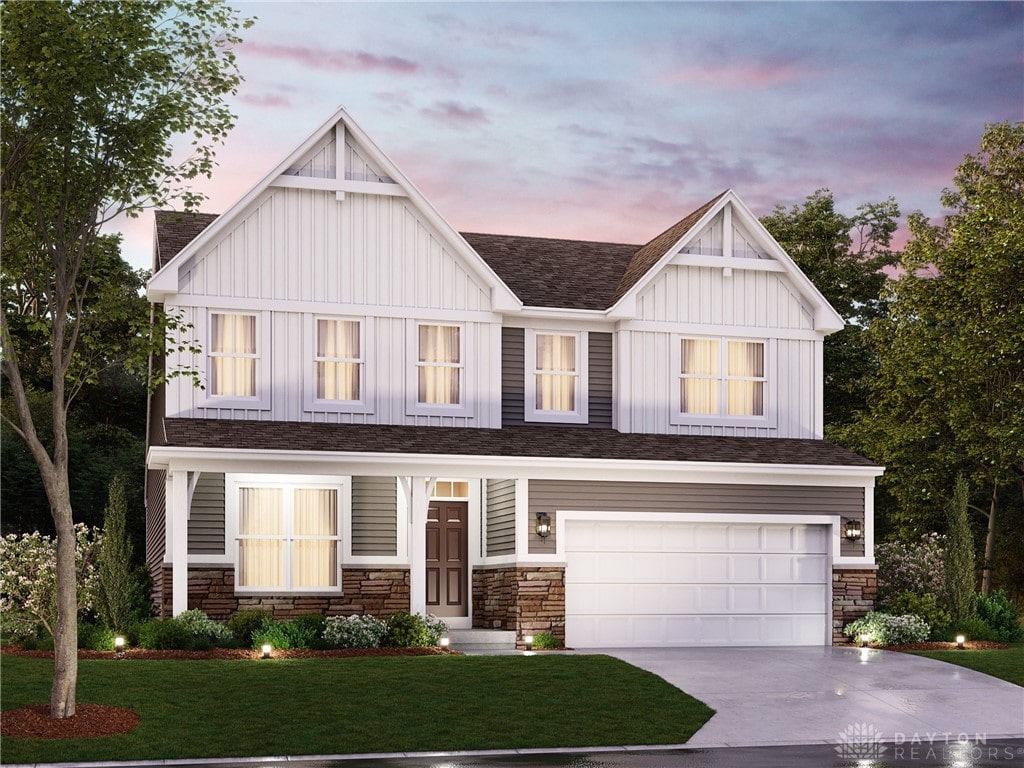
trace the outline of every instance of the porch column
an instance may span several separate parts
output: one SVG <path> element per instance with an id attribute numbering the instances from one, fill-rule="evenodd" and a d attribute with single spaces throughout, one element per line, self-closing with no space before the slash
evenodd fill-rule
<path id="1" fill-rule="evenodd" d="M 167 499 L 167 545 L 172 567 L 172 614 L 176 616 L 188 609 L 188 539 L 187 535 L 188 515 L 188 473 L 184 471 L 169 472 L 171 489 Z"/>
<path id="2" fill-rule="evenodd" d="M 411 477 L 410 522 L 411 528 L 409 537 L 410 557 L 410 613 L 426 614 L 426 579 L 425 575 L 426 553 L 426 535 L 425 531 L 429 501 L 429 479 L 425 477 Z"/>

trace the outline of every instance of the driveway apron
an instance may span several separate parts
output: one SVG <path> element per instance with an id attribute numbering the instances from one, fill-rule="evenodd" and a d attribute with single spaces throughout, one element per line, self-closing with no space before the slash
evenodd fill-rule
<path id="1" fill-rule="evenodd" d="M 1024 689 L 991 676 L 935 660 L 895 652 L 844 647 L 782 648 L 601 649 L 606 653 L 658 675 L 718 711 L 688 743 L 687 747 L 862 742 L 866 740 L 897 742 L 954 740 L 965 733 L 969 738 L 1024 737 Z"/>

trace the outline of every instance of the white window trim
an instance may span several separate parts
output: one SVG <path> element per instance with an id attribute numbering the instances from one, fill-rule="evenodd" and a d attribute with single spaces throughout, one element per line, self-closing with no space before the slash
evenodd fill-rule
<path id="1" fill-rule="evenodd" d="M 588 397 L 589 387 L 588 365 L 589 351 L 589 334 L 585 331 L 570 332 L 544 329 L 526 329 L 524 339 L 524 401 L 525 405 L 524 420 L 531 422 L 572 423 L 588 423 L 589 407 Z M 537 410 L 536 405 L 536 376 L 541 372 L 536 369 L 536 347 L 538 335 L 567 336 L 575 337 L 576 363 L 576 390 L 575 397 L 576 409 L 572 411 L 559 411 Z"/>
<path id="2" fill-rule="evenodd" d="M 466 416 L 472 413 L 468 388 L 468 373 L 470 362 L 467 358 L 467 323 L 425 320 L 410 320 L 407 324 L 407 353 L 408 363 L 406 409 L 407 415 L 450 416 Z M 459 385 L 460 403 L 451 405 L 427 404 L 418 402 L 419 334 L 419 326 L 439 326 L 459 328 L 460 354 L 460 362 L 457 367 L 459 372 Z"/>
<path id="3" fill-rule="evenodd" d="M 283 595 L 343 595 L 343 560 L 346 543 L 351 539 L 350 530 L 344 526 L 351 518 L 351 477 L 300 475 L 225 474 L 225 547 L 229 550 L 234 568 L 234 590 L 238 594 Z M 337 587 L 310 589 L 251 587 L 241 586 L 239 580 L 239 491 L 241 487 L 278 488 L 285 490 L 285 509 L 292 510 L 293 500 L 289 500 L 288 493 L 297 488 L 333 489 L 337 491 L 338 560 Z M 293 546 L 285 546 L 284 569 L 287 582 L 292 580 L 292 558 Z M 292 540 L 292 515 L 286 512 L 284 539 Z"/>
<path id="4" fill-rule="evenodd" d="M 271 406 L 271 318 L 269 312 L 265 312 L 211 307 L 197 318 L 203 327 L 197 329 L 199 337 L 204 340 L 204 381 L 205 389 L 201 390 L 199 407 L 210 408 L 231 408 L 269 410 Z M 214 314 L 252 316 L 256 318 L 256 370 L 255 375 L 256 395 L 251 397 L 225 396 L 212 394 L 212 379 L 211 352 L 213 347 L 212 330 L 212 318 Z"/>
<path id="5" fill-rule="evenodd" d="M 373 327 L 373 318 L 343 315 L 333 315 L 317 313 L 306 315 L 303 339 L 303 354 L 305 374 L 303 385 L 303 407 L 306 412 L 358 413 L 369 414 L 374 412 L 374 387 L 375 383 L 370 363 L 371 353 L 366 344 L 367 338 L 374 338 Z M 317 339 L 317 320 L 327 320 L 345 320 L 359 323 L 359 340 L 361 356 L 360 367 L 360 399 L 356 401 L 342 401 L 317 398 L 317 370 L 316 361 Z"/>
<path id="6" fill-rule="evenodd" d="M 696 334 L 673 334 L 671 338 L 671 394 L 670 423 L 674 425 L 702 425 L 772 427 L 776 424 L 776 410 L 773 406 L 772 379 L 774 348 L 769 339 L 727 336 L 703 336 Z M 722 412 L 718 414 L 689 414 L 681 411 L 679 383 L 683 377 L 681 373 L 681 343 L 683 339 L 716 340 L 719 345 L 719 408 L 724 409 L 727 402 L 726 392 L 727 372 L 727 342 L 749 342 L 762 344 L 764 377 L 763 402 L 764 413 L 760 416 L 731 416 Z"/>

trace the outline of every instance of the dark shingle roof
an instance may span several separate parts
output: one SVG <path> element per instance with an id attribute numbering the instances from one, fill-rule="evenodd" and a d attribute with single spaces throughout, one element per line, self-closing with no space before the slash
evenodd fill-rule
<path id="1" fill-rule="evenodd" d="M 527 306 L 561 307 L 575 309 L 602 310 L 610 306 L 616 286 L 637 247 L 633 245 L 545 238 L 471 233 L 461 233 L 464 238 Z"/>
<path id="2" fill-rule="evenodd" d="M 726 192 L 723 192 L 663 232 L 641 247 L 634 253 L 613 295 L 613 303 L 623 296 L 631 288 L 665 255 L 670 247 L 683 237 Z"/>
<path id="3" fill-rule="evenodd" d="M 168 446 L 232 449 L 328 451 L 343 453 L 380 453 L 522 457 L 717 462 L 757 464 L 873 467 L 872 461 L 823 440 L 626 434 L 609 429 L 554 426 L 529 426 L 494 429 L 384 425 L 339 424 L 170 418 L 163 421 Z"/>
<path id="4" fill-rule="evenodd" d="M 158 209 L 155 216 L 156 222 L 156 247 L 154 271 L 161 269 L 178 253 L 218 218 L 218 214 L 194 213 L 182 213 Z"/>

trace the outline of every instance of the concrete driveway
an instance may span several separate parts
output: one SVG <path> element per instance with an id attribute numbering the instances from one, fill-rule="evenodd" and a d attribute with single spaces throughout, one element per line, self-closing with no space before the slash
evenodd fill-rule
<path id="1" fill-rule="evenodd" d="M 716 715 L 687 743 L 686 747 L 827 743 L 911 742 L 914 738 L 939 745 L 966 733 L 969 738 L 1024 737 L 1024 688 L 951 664 L 895 652 L 844 647 L 605 649 L 600 650 L 658 675 L 717 710 Z"/>

